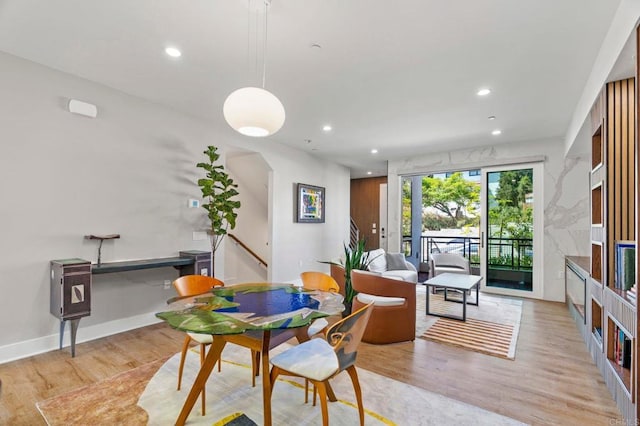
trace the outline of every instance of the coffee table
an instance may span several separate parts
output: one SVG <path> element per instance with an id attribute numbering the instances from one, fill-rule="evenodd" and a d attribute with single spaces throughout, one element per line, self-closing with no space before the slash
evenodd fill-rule
<path id="1" fill-rule="evenodd" d="M 471 275 L 451 273 L 442 273 L 424 282 L 427 287 L 426 292 L 426 314 L 464 321 L 466 321 L 466 305 L 471 305 L 478 306 L 479 298 L 479 287 L 482 277 L 478 275 Z M 430 294 L 429 287 L 436 287 L 444 289 L 444 300 L 450 302 L 462 303 L 462 317 L 453 315 L 430 312 Z M 462 291 L 462 300 L 447 298 L 447 292 L 448 289 Z M 467 302 L 467 292 L 473 289 L 474 287 L 476 292 L 475 302 Z"/>

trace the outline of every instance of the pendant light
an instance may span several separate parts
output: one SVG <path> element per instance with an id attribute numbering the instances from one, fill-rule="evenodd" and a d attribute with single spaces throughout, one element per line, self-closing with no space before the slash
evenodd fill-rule
<path id="1" fill-rule="evenodd" d="M 285 120 L 285 111 L 283 105 L 277 97 L 265 89 L 266 75 L 266 59 L 268 10 L 271 0 L 263 0 L 265 9 L 264 33 L 263 42 L 262 87 L 244 87 L 236 90 L 229 95 L 225 101 L 223 107 L 224 118 L 233 129 L 246 136 L 263 137 L 276 133 L 282 126 Z"/>

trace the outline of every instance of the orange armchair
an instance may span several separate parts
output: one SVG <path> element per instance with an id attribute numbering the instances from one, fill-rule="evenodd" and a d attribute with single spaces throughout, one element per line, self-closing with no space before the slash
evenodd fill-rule
<path id="1" fill-rule="evenodd" d="M 416 283 L 383 277 L 376 273 L 366 271 L 354 270 L 351 273 L 352 286 L 359 294 L 353 300 L 352 308 L 353 312 L 372 302 L 374 303 L 372 312 L 362 340 L 368 343 L 383 344 L 415 340 L 416 310 Z"/>

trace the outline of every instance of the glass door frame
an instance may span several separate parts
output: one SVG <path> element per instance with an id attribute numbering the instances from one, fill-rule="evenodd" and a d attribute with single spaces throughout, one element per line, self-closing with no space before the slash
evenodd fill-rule
<path id="1" fill-rule="evenodd" d="M 530 163 L 511 164 L 502 166 L 482 167 L 481 172 L 481 203 L 480 228 L 481 274 L 483 278 L 481 285 L 481 292 L 513 296 L 543 299 L 543 294 L 544 260 L 543 249 L 544 219 L 543 162 Z M 493 172 L 509 171 L 523 169 L 533 169 L 533 240 L 532 291 L 487 286 L 487 248 L 488 202 L 487 174 Z"/>

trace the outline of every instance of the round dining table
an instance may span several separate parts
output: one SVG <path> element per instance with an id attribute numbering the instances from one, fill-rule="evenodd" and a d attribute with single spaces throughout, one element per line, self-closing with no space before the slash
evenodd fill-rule
<path id="1" fill-rule="evenodd" d="M 269 349 L 294 337 L 300 342 L 308 340 L 307 328 L 315 319 L 339 314 L 344 310 L 343 299 L 340 294 L 315 290 L 306 290 L 291 284 L 259 283 L 248 283 L 213 288 L 208 292 L 199 296 L 177 297 L 168 300 L 168 310 L 155 314 L 174 328 L 186 332 L 208 334 L 213 336 L 213 341 L 180 413 L 176 421 L 176 425 L 184 425 L 216 362 L 220 359 L 222 351 L 227 342 L 247 347 L 261 353 L 264 421 L 264 425 L 271 425 L 271 384 L 269 378 Z M 335 396 L 331 390 L 328 399 L 335 400 Z"/>

